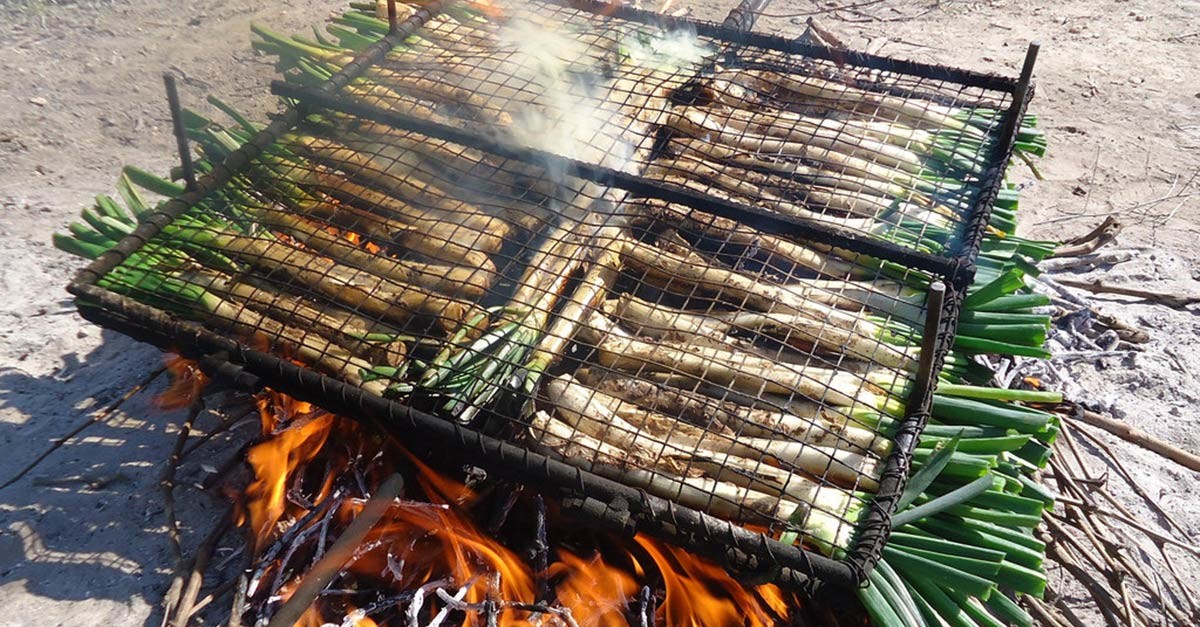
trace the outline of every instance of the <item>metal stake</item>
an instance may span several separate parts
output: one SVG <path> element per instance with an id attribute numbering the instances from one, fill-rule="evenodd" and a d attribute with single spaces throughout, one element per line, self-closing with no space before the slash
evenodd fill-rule
<path id="1" fill-rule="evenodd" d="M 398 24 L 398 17 L 396 4 L 396 0 L 388 0 L 387 5 L 387 11 L 389 27 L 389 35 L 395 34 Z"/>
<path id="2" fill-rule="evenodd" d="M 1032 80 L 1033 69 L 1040 49 L 1040 42 L 1035 40 L 1030 42 L 1019 79 L 1013 89 L 1013 112 L 1019 112 L 1027 97 Z M 1007 122 L 1003 130 L 1002 136 L 1005 142 L 1011 141 L 1020 126 L 1021 122 L 1018 115 L 1013 115 Z"/>
<path id="3" fill-rule="evenodd" d="M 1030 42 L 1016 90 L 1019 94 L 1023 94 L 1027 89 L 1031 81 L 1033 70 L 1040 48 L 1040 41 L 1035 40 Z"/>
<path id="4" fill-rule="evenodd" d="M 164 73 L 163 78 L 166 90 L 177 146 L 187 190 L 192 191 L 196 189 L 196 178 L 183 121 L 182 111 L 175 78 L 171 73 Z"/>
<path id="5" fill-rule="evenodd" d="M 737 6 L 732 9 L 725 19 L 722 25 L 725 28 L 743 31 L 748 31 L 752 30 L 759 16 L 766 8 L 770 4 L 771 0 L 742 0 Z"/>
<path id="6" fill-rule="evenodd" d="M 942 318 L 942 312 L 946 290 L 946 284 L 938 279 L 930 285 L 927 299 L 925 320 L 916 380 L 917 386 L 923 386 L 924 381 L 929 381 L 933 375 L 934 355 Z"/>

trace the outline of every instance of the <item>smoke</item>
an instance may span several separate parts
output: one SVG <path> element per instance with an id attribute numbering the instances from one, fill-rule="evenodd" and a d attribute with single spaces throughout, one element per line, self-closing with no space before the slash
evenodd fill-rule
<path id="1" fill-rule="evenodd" d="M 530 87 L 525 102 L 513 102 L 513 124 L 504 131 L 513 142 L 574 159 L 582 160 L 618 169 L 627 169 L 631 164 L 634 138 L 627 135 L 633 119 L 606 97 L 606 68 L 593 45 L 579 37 L 522 18 L 506 23 L 498 33 L 502 48 L 509 52 L 502 70 Z"/>
<path id="2" fill-rule="evenodd" d="M 610 22 L 594 30 L 569 30 L 561 24 L 544 24 L 534 15 L 511 16 L 497 33 L 504 59 L 497 71 L 512 77 L 527 88 L 511 102 L 512 124 L 501 131 L 509 141 L 555 154 L 628 172 L 636 171 L 635 150 L 647 140 L 638 123 L 639 107 L 651 99 L 655 75 L 670 75 L 684 71 L 690 74 L 711 51 L 701 44 L 694 33 L 635 30 Z M 544 164 L 549 178 L 567 192 L 568 205 L 590 204 L 591 213 L 612 211 L 611 202 L 596 202 L 603 190 L 570 178 L 552 162 Z"/>

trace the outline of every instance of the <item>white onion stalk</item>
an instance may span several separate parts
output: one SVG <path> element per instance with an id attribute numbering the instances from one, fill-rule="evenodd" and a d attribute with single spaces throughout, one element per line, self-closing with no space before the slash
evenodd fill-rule
<path id="1" fill-rule="evenodd" d="M 769 335 L 785 342 L 800 341 L 813 344 L 836 354 L 844 354 L 856 359 L 896 369 L 914 369 L 917 358 L 904 348 L 881 342 L 877 336 L 860 335 L 854 328 L 846 329 L 824 320 L 817 320 L 803 315 L 764 313 L 742 310 L 725 313 L 689 312 L 646 301 L 626 293 L 618 299 L 606 304 L 605 311 L 627 323 L 639 334 L 658 339 L 669 339 L 672 334 L 683 334 L 690 337 L 706 337 L 731 346 L 734 339 L 727 334 L 736 329 Z M 878 326 L 866 320 L 859 327 L 865 331 Z"/>
<path id="2" fill-rule="evenodd" d="M 782 464 L 845 486 L 872 491 L 877 488 L 878 459 L 861 453 L 783 439 L 761 438 L 732 438 L 680 422 L 671 417 L 644 410 L 637 413 L 638 423 L 630 423 L 610 409 L 610 405 L 623 402 L 581 384 L 569 375 L 561 375 L 545 384 L 545 395 L 559 418 L 579 431 L 617 447 L 653 457 L 666 456 L 681 459 L 706 455 L 728 455 L 761 460 L 765 457 L 777 460 Z"/>
<path id="3" fill-rule="evenodd" d="M 843 139 L 822 141 L 815 136 L 805 141 L 793 141 L 750 133 L 724 125 L 724 120 L 712 116 L 709 110 L 689 108 L 681 111 L 673 110 L 667 114 L 666 124 L 687 135 L 755 154 L 808 159 L 836 167 L 856 176 L 871 177 L 917 190 L 929 188 L 931 184 L 914 176 L 922 170 L 921 159 L 912 153 L 887 144 L 865 139 L 867 146 L 856 147 Z M 904 154 L 903 159 L 894 153 Z"/>
<path id="4" fill-rule="evenodd" d="M 920 293 L 893 281 L 881 279 L 868 284 L 846 281 L 797 280 L 786 284 L 767 283 L 733 270 L 717 267 L 697 256 L 685 258 L 657 247 L 628 239 L 622 252 L 627 262 L 673 282 L 684 282 L 729 298 L 766 313 L 796 314 L 820 320 L 826 319 L 842 328 L 850 329 L 865 321 L 860 312 L 865 308 L 881 316 L 893 316 L 918 325 L 924 318 L 923 307 L 914 300 Z M 868 329 L 863 335 L 874 337 Z"/>
<path id="5" fill-rule="evenodd" d="M 722 113 L 729 118 L 729 126 L 746 129 L 761 134 L 787 138 L 791 133 L 791 128 L 795 126 L 820 128 L 830 132 L 858 134 L 914 152 L 925 153 L 934 150 L 934 134 L 929 131 L 914 128 L 897 122 L 850 118 L 819 117 L 781 110 L 760 109 L 753 111 L 739 107 L 731 108 Z M 730 84 L 726 81 L 714 81 L 714 89 L 730 89 Z"/>
<path id="6" fill-rule="evenodd" d="M 912 121 L 915 126 L 940 130 L 952 130 L 981 139 L 986 136 L 982 131 L 954 117 L 954 109 L 933 102 L 916 100 L 874 92 L 811 76 L 800 76 L 771 72 L 761 72 L 761 79 L 771 85 L 782 88 L 802 96 L 835 102 L 840 106 L 868 106 L 872 108 L 893 113 Z"/>
<path id="7" fill-rule="evenodd" d="M 625 402 L 609 408 L 629 422 L 628 407 L 630 403 L 646 410 L 675 417 L 684 422 L 711 430 L 719 429 L 736 437 L 776 438 L 783 437 L 811 443 L 873 452 L 882 457 L 891 450 L 891 442 L 872 431 L 851 423 L 847 417 L 815 403 L 800 415 L 775 409 L 744 407 L 736 403 L 671 385 L 614 372 L 598 371 L 588 368 L 575 373 L 579 380 L 590 387 Z M 675 381 L 686 384 L 695 380 Z"/>
<path id="8" fill-rule="evenodd" d="M 748 394 L 798 394 L 821 402 L 843 407 L 868 407 L 882 411 L 901 411 L 904 403 L 891 395 L 886 387 L 897 383 L 897 374 L 892 372 L 858 374 L 830 369 L 781 363 L 740 350 L 645 340 L 628 335 L 603 315 L 593 313 L 584 330 L 598 351 L 597 359 L 602 365 L 634 373 L 645 371 L 654 372 L 682 373 L 716 385 L 727 386 Z"/>
<path id="9" fill-rule="evenodd" d="M 831 128 L 806 122 L 803 118 L 795 118 L 789 126 L 766 124 L 762 120 L 752 121 L 743 116 L 735 116 L 722 109 L 688 107 L 678 113 L 685 121 L 676 121 L 693 131 L 706 131 L 717 134 L 724 140 L 735 139 L 734 145 L 756 153 L 787 155 L 792 151 L 802 151 L 809 147 L 821 148 L 890 170 L 898 169 L 914 175 L 921 173 L 925 168 L 921 157 L 909 150 L 857 134 L 849 133 L 847 128 Z"/>
<path id="10" fill-rule="evenodd" d="M 533 417 L 529 431 L 532 439 L 567 462 L 628 486 L 695 509 L 738 522 L 785 520 L 797 526 L 814 546 L 826 554 L 832 554 L 849 546 L 853 537 L 855 522 L 864 506 L 862 500 L 830 486 L 811 491 L 799 487 L 800 478 L 782 483 L 764 477 L 755 484 L 771 490 L 759 491 L 731 481 L 719 480 L 705 474 L 685 473 L 677 460 L 639 458 L 639 452 L 627 450 L 580 432 L 568 424 L 539 410 Z M 811 493 L 809 501 L 782 495 L 785 490 L 801 496 Z M 731 467 L 745 466 L 745 462 L 731 460 Z M 710 468 L 712 460 L 694 460 Z"/>
<path id="11" fill-rule="evenodd" d="M 801 184 L 824 187 L 845 192 L 866 194 L 883 198 L 894 199 L 926 206 L 932 203 L 929 197 L 902 185 L 854 174 L 843 169 L 826 169 L 806 165 L 801 161 L 785 160 L 769 155 L 759 155 L 720 144 L 715 144 L 689 137 L 675 137 L 670 145 L 681 157 L 705 161 L 713 160 L 738 166 L 747 171 L 738 173 L 757 184 L 774 187 L 785 185 L 790 189 L 805 189 L 794 186 Z M 781 182 L 776 176 L 763 173 L 762 170 L 768 170 L 789 179 Z"/>
<path id="12" fill-rule="evenodd" d="M 873 278 L 875 273 L 869 266 L 859 263 L 855 254 L 825 246 L 820 248 L 807 243 L 802 244 L 784 237 L 768 234 L 732 220 L 677 205 L 647 200 L 640 206 L 646 214 L 661 222 L 681 230 L 703 234 L 717 241 L 733 243 L 769 254 L 772 261 L 781 261 L 798 265 L 825 276 L 842 279 L 859 278 Z"/>

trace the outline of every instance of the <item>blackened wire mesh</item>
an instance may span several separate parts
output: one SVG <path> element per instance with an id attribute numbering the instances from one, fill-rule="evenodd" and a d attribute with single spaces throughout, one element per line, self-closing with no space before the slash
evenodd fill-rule
<path id="1" fill-rule="evenodd" d="M 818 242 L 761 231 L 696 207 L 631 194 L 571 176 L 556 163 L 517 160 L 347 113 L 335 107 L 306 110 L 303 120 L 100 280 L 99 285 L 366 390 L 552 456 L 590 472 L 835 558 L 850 550 L 914 388 L 920 350 L 927 274 Z M 951 252 L 981 187 L 1006 100 L 978 89 L 744 47 L 731 54 L 715 41 L 552 4 L 515 2 L 440 14 L 336 93 L 343 101 L 435 120 L 505 142 L 645 176 L 696 191 L 939 254 Z M 256 129 L 193 120 L 190 133 L 211 167 Z M 347 55 L 287 49 L 290 80 L 311 85 L 350 61 Z M 387 33 L 377 8 L 361 5 L 338 20 L 364 43 Z"/>

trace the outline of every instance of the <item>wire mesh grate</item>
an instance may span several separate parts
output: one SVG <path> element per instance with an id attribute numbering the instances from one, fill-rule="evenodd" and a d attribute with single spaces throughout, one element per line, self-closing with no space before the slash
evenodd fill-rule
<path id="1" fill-rule="evenodd" d="M 918 379 L 927 286 L 940 276 L 878 252 L 915 250 L 934 255 L 954 254 L 977 211 L 1003 123 L 1013 96 L 903 74 L 806 58 L 547 2 L 512 2 L 485 13 L 464 9 L 410 18 L 412 28 L 390 38 L 377 10 L 364 7 L 345 13 L 333 33 L 365 50 L 358 57 L 264 33 L 260 47 L 287 60 L 291 82 L 321 89 L 336 75 L 344 78 L 319 101 L 299 97 L 294 121 L 265 130 L 243 121 L 227 126 L 192 116 L 187 132 L 203 153 L 204 192 L 184 198 L 118 262 L 97 264 L 95 287 L 203 326 L 168 342 L 243 347 L 315 370 L 377 398 L 440 417 L 466 451 L 466 434 L 514 443 L 531 481 L 538 459 L 553 459 L 585 473 L 551 482 L 599 494 L 592 477 L 727 521 L 777 542 L 754 550 L 812 574 L 813 559 L 862 560 L 855 544 L 876 494 L 891 494 L 909 452 L 893 439 L 916 424 L 931 381 Z M 887 242 L 892 246 L 840 245 L 763 228 L 742 205 Z M 161 317 L 83 287 L 75 291 L 149 327 L 165 325 Z M 580 162 L 654 181 L 639 188 L 580 174 Z M 914 109 L 959 120 L 957 133 L 924 130 Z M 736 204 L 733 210 L 660 192 L 659 183 Z M 441 134 L 390 122 L 423 118 L 466 133 Z M 302 385 L 315 401 L 340 403 L 323 383 Z M 534 148 L 534 154 L 491 150 L 497 144 Z M 947 331 L 936 338 L 943 355 L 952 339 Z M 734 545 L 740 530 L 719 532 Z"/>

